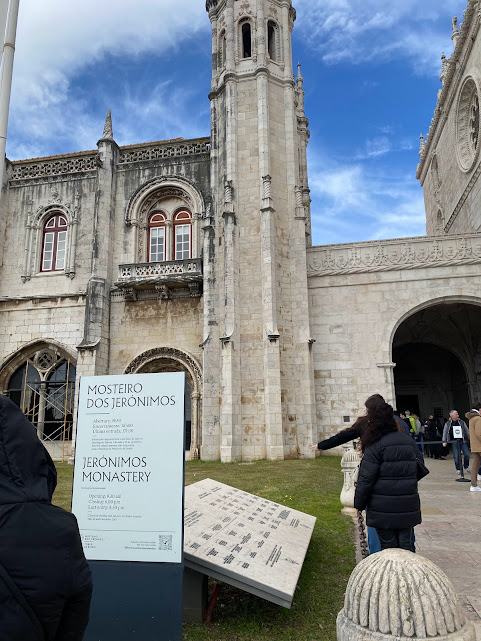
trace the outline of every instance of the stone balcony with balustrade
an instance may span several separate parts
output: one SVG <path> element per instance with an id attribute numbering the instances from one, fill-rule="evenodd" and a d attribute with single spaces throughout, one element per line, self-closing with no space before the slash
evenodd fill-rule
<path id="1" fill-rule="evenodd" d="M 145 297 L 145 292 L 155 290 L 159 298 L 164 299 L 189 296 L 194 297 L 201 296 L 203 276 L 202 271 L 202 260 L 198 258 L 157 262 L 119 265 L 118 279 L 115 283 L 116 288 L 122 291 L 126 299 L 130 300 Z"/>

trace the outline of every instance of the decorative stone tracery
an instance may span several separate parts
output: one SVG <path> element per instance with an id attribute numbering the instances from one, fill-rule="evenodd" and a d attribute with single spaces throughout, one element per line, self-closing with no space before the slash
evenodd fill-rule
<path id="1" fill-rule="evenodd" d="M 456 136 L 457 142 L 456 149 L 458 161 L 461 169 L 466 172 L 472 168 L 479 151 L 479 124 L 480 120 L 479 99 L 479 92 L 477 83 L 472 76 L 468 76 L 464 81 L 459 94 L 458 102 L 456 112 Z"/>
<path id="2" fill-rule="evenodd" d="M 192 458 L 199 458 L 201 442 L 201 417 L 202 395 L 202 368 L 196 359 L 186 352 L 172 347 L 160 347 L 143 352 L 132 361 L 125 370 L 125 374 L 183 371 L 187 373 L 187 379 L 192 389 L 191 396 L 192 411 L 191 422 L 191 446 L 190 450 Z"/>
<path id="3" fill-rule="evenodd" d="M 70 157 L 59 159 L 58 157 L 35 162 L 30 161 L 28 162 L 21 161 L 13 162 L 13 173 L 11 181 L 41 178 L 55 175 L 72 174 L 89 171 L 95 171 L 99 164 L 99 155 L 95 152 L 88 152 L 74 155 Z"/>
<path id="4" fill-rule="evenodd" d="M 421 237 L 380 241 L 371 241 L 360 243 L 312 248 L 308 254 L 308 276 L 314 276 L 384 271 L 403 269 L 411 269 L 481 263 L 481 234 L 474 234 L 465 236 Z"/>
<path id="5" fill-rule="evenodd" d="M 46 220 L 54 213 L 61 213 L 67 219 L 67 252 L 64 270 L 58 272 L 72 279 L 75 275 L 76 265 L 77 230 L 81 206 L 81 194 L 77 192 L 74 205 L 63 202 L 56 187 L 54 186 L 46 205 L 39 207 L 36 212 L 28 211 L 25 223 L 24 267 L 21 279 L 24 283 L 30 279 L 32 275 L 40 271 L 43 231 Z"/>
<path id="6" fill-rule="evenodd" d="M 6 394 L 8 390 L 8 384 L 11 377 L 20 366 L 27 361 L 31 361 L 41 374 L 43 378 L 47 378 L 50 373 L 58 366 L 61 361 L 66 360 L 76 364 L 75 354 L 65 346 L 51 340 L 43 341 L 36 340 L 25 345 L 19 350 L 7 357 L 0 365 L 0 390 L 2 394 Z"/>
<path id="7" fill-rule="evenodd" d="M 202 194 L 192 182 L 184 177 L 172 175 L 167 177 L 157 177 L 147 182 L 138 189 L 131 198 L 127 207 L 125 218 L 126 224 L 134 229 L 134 239 L 132 244 L 133 254 L 131 258 L 131 263 L 146 262 L 147 258 L 146 245 L 149 213 L 157 206 L 162 209 L 162 201 L 169 199 L 178 199 L 176 210 L 182 207 L 187 208 L 192 215 L 192 258 L 196 258 L 198 254 L 199 222 L 204 212 L 204 200 Z M 167 216 L 166 226 L 168 237 L 166 243 L 170 242 L 169 235 L 172 224 L 172 210 Z"/>

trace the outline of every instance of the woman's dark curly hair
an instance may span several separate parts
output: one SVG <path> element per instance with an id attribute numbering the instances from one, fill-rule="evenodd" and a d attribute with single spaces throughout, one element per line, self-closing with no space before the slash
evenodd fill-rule
<path id="1" fill-rule="evenodd" d="M 394 418 L 392 406 L 386 403 L 383 397 L 377 394 L 371 396 L 366 400 L 365 404 L 367 411 L 367 423 L 361 433 L 360 439 L 361 443 L 361 448 L 363 452 L 371 445 L 379 440 L 383 436 L 388 433 L 399 431 Z"/>

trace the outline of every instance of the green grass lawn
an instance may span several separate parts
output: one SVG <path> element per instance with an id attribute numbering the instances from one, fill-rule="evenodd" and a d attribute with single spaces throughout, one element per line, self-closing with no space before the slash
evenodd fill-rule
<path id="1" fill-rule="evenodd" d="M 265 641 L 269 640 L 288 641 L 336 641 L 335 622 L 338 611 L 342 608 L 344 593 L 349 576 L 355 564 L 352 520 L 340 514 L 341 505 L 339 499 L 342 483 L 339 457 L 321 457 L 315 460 L 297 460 L 277 462 L 259 461 L 252 465 L 194 461 L 186 463 L 186 486 L 208 477 L 315 516 L 317 521 L 301 574 L 292 607 L 288 610 L 223 583 L 212 624 L 184 624 L 184 641 Z M 53 500 L 55 504 L 70 510 L 72 466 L 57 463 L 59 482 Z"/>

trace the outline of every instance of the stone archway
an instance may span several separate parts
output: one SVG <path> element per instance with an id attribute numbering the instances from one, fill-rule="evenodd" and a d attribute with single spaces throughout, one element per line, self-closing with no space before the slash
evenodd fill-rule
<path id="1" fill-rule="evenodd" d="M 47 340 L 36 340 L 26 344 L 22 348 L 5 359 L 0 365 L 0 392 L 11 399 L 22 411 L 37 430 L 37 434 L 53 458 L 63 460 L 71 455 L 75 397 L 76 373 L 76 359 L 71 349 L 47 338 Z"/>
<path id="2" fill-rule="evenodd" d="M 392 339 L 392 360 L 396 365 L 393 378 L 394 394 L 399 409 L 409 409 L 415 412 L 419 411 L 422 419 L 434 412 L 440 416 L 446 417 L 450 409 L 456 408 L 462 416 L 475 401 L 481 398 L 481 302 L 444 299 L 414 310 L 398 324 Z"/>
<path id="3" fill-rule="evenodd" d="M 186 420 L 186 436 L 188 437 L 190 431 L 190 442 L 188 450 L 191 459 L 199 458 L 201 442 L 202 369 L 196 359 L 188 353 L 172 347 L 162 347 L 152 349 L 142 353 L 133 360 L 124 371 L 125 374 L 144 373 L 179 372 L 186 372 L 187 389 L 190 393 L 186 405 L 186 415 L 188 411 L 190 401 L 190 427 L 188 416 Z"/>

